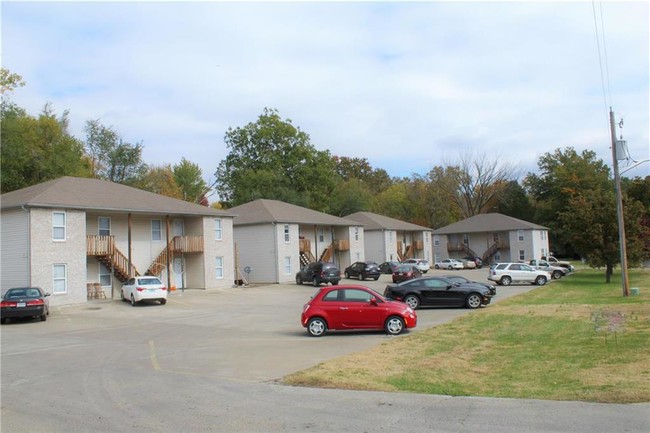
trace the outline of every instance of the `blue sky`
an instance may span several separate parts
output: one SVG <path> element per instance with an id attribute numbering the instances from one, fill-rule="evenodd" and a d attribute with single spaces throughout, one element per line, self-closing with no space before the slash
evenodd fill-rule
<path id="1" fill-rule="evenodd" d="M 58 113 L 69 110 L 71 133 L 84 140 L 83 124 L 92 118 L 115 128 L 125 141 L 144 144 L 144 160 L 150 164 L 178 163 L 183 157 L 200 165 L 208 181 L 228 151 L 223 141 L 226 130 L 254 122 L 267 106 L 310 135 L 313 146 L 336 155 L 367 158 L 373 167 L 385 169 L 391 176 L 425 175 L 432 167 L 456 161 L 464 154 L 486 154 L 518 167 L 522 174 L 537 170 L 538 157 L 562 147 L 593 150 L 610 166 L 612 162 L 608 116 L 609 105 L 624 122 L 622 132 L 634 160 L 650 159 L 649 66 L 649 2 L 635 2 L 256 2 L 2 2 L 2 66 L 23 76 L 26 86 L 15 91 L 10 99 L 36 115 L 48 101 Z M 649 176 L 650 162 L 629 171 L 626 176 Z M 598 45 L 604 66 L 605 88 L 601 80 Z"/>

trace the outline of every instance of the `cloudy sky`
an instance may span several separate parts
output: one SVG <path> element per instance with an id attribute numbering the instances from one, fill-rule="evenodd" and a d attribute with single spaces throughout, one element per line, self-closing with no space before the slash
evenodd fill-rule
<path id="1" fill-rule="evenodd" d="M 13 93 L 11 100 L 36 115 L 48 101 L 59 114 L 69 109 L 72 134 L 84 140 L 84 123 L 92 118 L 114 128 L 126 142 L 144 144 L 144 161 L 150 164 L 178 163 L 182 157 L 199 164 L 207 181 L 228 151 L 223 140 L 227 130 L 254 122 L 268 106 L 310 135 L 312 145 L 335 155 L 367 158 L 373 167 L 385 169 L 392 177 L 427 173 L 432 167 L 459 160 L 460 154 L 475 153 L 497 157 L 519 167 L 523 173 L 536 170 L 539 157 L 558 148 L 592 149 L 610 166 L 612 162 L 608 110 L 611 105 L 620 121 L 633 160 L 650 159 L 649 116 L 649 2 L 277 2 L 2 2 L 2 65 L 23 77 L 27 84 Z M 626 176 L 649 176 L 650 162 L 629 171 Z"/>

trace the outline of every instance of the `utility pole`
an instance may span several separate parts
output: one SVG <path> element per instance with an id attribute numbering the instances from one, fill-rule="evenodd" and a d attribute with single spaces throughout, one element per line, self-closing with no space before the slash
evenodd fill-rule
<path id="1" fill-rule="evenodd" d="M 616 197 L 618 226 L 620 250 L 621 277 L 622 283 L 622 292 L 624 297 L 630 296 L 628 277 L 626 249 L 626 242 L 624 222 L 624 217 L 621 187 L 620 176 L 618 167 L 617 148 L 617 143 L 615 126 L 614 113 L 610 106 L 610 124 L 612 144 L 612 150 Z"/>

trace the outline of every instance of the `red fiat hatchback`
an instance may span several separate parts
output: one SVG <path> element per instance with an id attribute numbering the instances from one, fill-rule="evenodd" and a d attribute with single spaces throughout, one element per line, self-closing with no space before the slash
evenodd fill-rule
<path id="1" fill-rule="evenodd" d="M 417 316 L 414 310 L 404 303 L 397 301 L 388 300 L 378 293 L 367 287 L 359 285 L 338 285 L 319 289 L 316 293 L 304 307 L 301 317 L 301 322 L 311 336 L 317 337 L 322 336 L 327 330 L 347 330 L 358 329 L 379 330 L 383 329 L 390 335 L 398 335 L 406 328 L 414 328 L 417 324 Z"/>

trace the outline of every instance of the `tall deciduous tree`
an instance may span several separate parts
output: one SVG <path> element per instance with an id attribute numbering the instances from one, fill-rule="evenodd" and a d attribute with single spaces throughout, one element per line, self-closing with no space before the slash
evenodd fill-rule
<path id="1" fill-rule="evenodd" d="M 333 159 L 336 172 L 344 181 L 348 181 L 352 179 L 357 179 L 365 184 L 370 191 L 375 194 L 383 191 L 391 185 L 393 181 L 385 170 L 381 169 L 373 169 L 366 158 L 354 158 L 333 156 Z"/>
<path id="2" fill-rule="evenodd" d="M 37 117 L 30 116 L 21 108 L 11 103 L 3 101 L 1 107 L 2 124 L 1 137 L 0 165 L 2 176 L 1 189 L 3 193 L 26 187 L 63 176 L 90 177 L 92 174 L 87 160 L 84 156 L 83 144 L 68 133 L 68 113 L 64 112 L 62 116 L 57 116 L 49 105 L 45 106 L 42 113 Z"/>
<path id="3" fill-rule="evenodd" d="M 5 68 L 0 68 L 0 96 L 13 91 L 18 87 L 21 87 L 25 85 L 25 83 L 20 75 L 12 72 Z"/>
<path id="4" fill-rule="evenodd" d="M 183 192 L 179 185 L 176 182 L 174 173 L 170 164 L 159 166 L 149 166 L 146 172 L 133 186 L 143 190 L 170 197 L 179 199 L 183 199 Z"/>
<path id="5" fill-rule="evenodd" d="M 147 173 L 147 167 L 142 158 L 143 147 L 141 143 L 135 144 L 124 142 L 117 132 L 111 127 L 104 126 L 97 120 L 91 120 L 86 123 L 86 149 L 90 159 L 94 173 L 99 178 L 122 184 L 135 185 Z"/>
<path id="6" fill-rule="evenodd" d="M 329 208 L 329 197 L 339 179 L 335 174 L 332 159 L 328 151 L 317 151 L 310 142 L 309 136 L 291 123 L 291 119 L 282 120 L 276 110 L 265 108 L 258 120 L 243 127 L 229 128 L 224 138 L 230 153 L 220 163 L 215 174 L 218 193 L 223 201 L 229 206 L 236 206 L 257 198 L 266 198 L 280 200 L 326 212 Z"/>
<path id="7" fill-rule="evenodd" d="M 538 162 L 539 174 L 529 173 L 524 180 L 524 186 L 534 201 L 536 212 L 535 222 L 546 226 L 551 229 L 550 233 L 551 247 L 554 252 L 569 255 L 574 253 L 571 243 L 567 237 L 561 235 L 561 229 L 558 219 L 558 214 L 567 210 L 574 195 L 579 192 L 592 190 L 597 191 L 606 191 L 612 188 L 609 169 L 602 160 L 596 159 L 596 152 L 585 150 L 579 154 L 571 147 L 563 149 L 557 149 L 542 156 Z"/>
<path id="8" fill-rule="evenodd" d="M 354 178 L 349 180 L 340 182 L 335 188 L 330 199 L 330 213 L 342 217 L 357 212 L 370 210 L 373 202 L 373 195 L 365 184 L 358 179 Z"/>
<path id="9" fill-rule="evenodd" d="M 176 183 L 180 188 L 182 193 L 181 198 L 184 200 L 195 203 L 199 203 L 208 193 L 209 189 L 205 181 L 202 176 L 202 171 L 199 165 L 182 158 L 181 162 L 173 166 L 173 175 Z"/>

